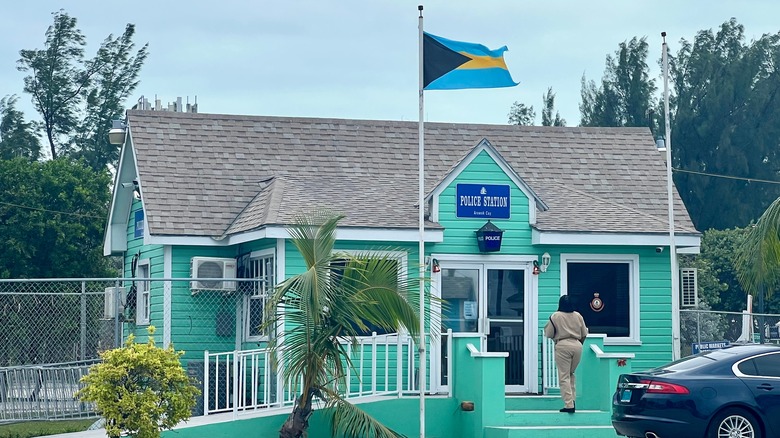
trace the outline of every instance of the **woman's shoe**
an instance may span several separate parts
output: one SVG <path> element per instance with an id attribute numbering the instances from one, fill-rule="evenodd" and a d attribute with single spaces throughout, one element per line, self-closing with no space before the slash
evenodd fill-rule
<path id="1" fill-rule="evenodd" d="M 565 408 L 565 407 L 561 409 L 560 408 L 559 412 L 566 413 L 575 413 L 575 409 L 574 407 L 570 408 Z"/>

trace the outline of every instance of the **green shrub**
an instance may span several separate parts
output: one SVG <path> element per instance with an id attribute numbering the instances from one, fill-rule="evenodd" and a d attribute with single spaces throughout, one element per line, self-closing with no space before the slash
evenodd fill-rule
<path id="1" fill-rule="evenodd" d="M 117 438 L 124 432 L 137 438 L 158 438 L 162 429 L 171 429 L 181 421 L 189 418 L 199 391 L 192 383 L 180 363 L 180 358 L 184 352 L 176 352 L 171 345 L 166 349 L 156 347 L 153 339 L 154 327 L 150 325 L 148 342 L 144 344 L 134 343 L 134 336 L 130 335 L 123 347 L 107 351 L 101 354 L 102 362 L 93 366 L 88 374 L 81 379 L 86 386 L 76 394 L 81 400 L 95 403 L 97 412 L 105 418 L 108 437 Z"/>

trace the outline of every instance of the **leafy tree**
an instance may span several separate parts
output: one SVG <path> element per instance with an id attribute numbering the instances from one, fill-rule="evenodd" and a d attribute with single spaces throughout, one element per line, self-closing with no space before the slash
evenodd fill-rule
<path id="1" fill-rule="evenodd" d="M 728 315 L 716 313 L 694 312 L 681 312 L 680 320 L 682 356 L 686 356 L 692 353 L 692 343 L 707 341 L 721 340 L 725 338 L 732 337 L 728 340 L 736 340 L 735 334 L 726 334 L 729 328 L 728 319 Z M 709 306 L 705 303 L 701 303 L 698 307 L 698 310 L 710 310 Z"/>
<path id="2" fill-rule="evenodd" d="M 734 228 L 727 230 L 710 229 L 703 233 L 701 244 L 701 250 L 694 263 L 690 265 L 699 269 L 700 299 L 714 310 L 721 311 L 741 311 L 746 309 L 746 293 L 738 280 L 737 273 L 737 250 L 742 244 L 750 228 Z M 682 263 L 686 259 L 680 259 Z"/>
<path id="3" fill-rule="evenodd" d="M 305 271 L 284 281 L 278 286 L 268 304 L 266 328 L 274 328 L 283 318 L 285 325 L 283 336 L 274 337 L 269 345 L 276 358 L 283 349 L 283 376 L 285 381 L 302 382 L 292 411 L 280 430 L 280 438 L 302 437 L 306 432 L 314 398 L 324 401 L 326 412 L 331 421 L 332 433 L 352 437 L 394 438 L 402 436 L 384 426 L 356 406 L 344 400 L 337 389 L 346 385 L 347 367 L 353 366 L 345 348 L 339 341 L 353 342 L 372 326 L 392 332 L 405 328 L 414 336 L 420 333 L 418 314 L 415 309 L 415 282 L 399 279 L 397 260 L 371 254 L 357 255 L 339 252 L 334 249 L 336 240 L 335 234 L 338 223 L 344 216 L 317 213 L 297 218 L 296 224 L 289 229 L 293 243 L 305 261 Z"/>
<path id="4" fill-rule="evenodd" d="M 764 35 L 756 40 L 745 44 L 744 27 L 731 18 L 715 32 L 709 29 L 698 32 L 692 43 L 682 39 L 679 51 L 671 64 L 676 98 L 672 122 L 674 165 L 684 171 L 675 174 L 675 182 L 697 228 L 701 229 L 743 226 L 756 219 L 767 206 L 780 195 L 780 186 L 760 183 L 755 180 L 775 180 L 777 175 L 780 131 L 780 76 L 776 67 L 780 61 L 780 34 Z M 728 208 L 724 208 L 716 199 L 728 201 Z"/>
<path id="5" fill-rule="evenodd" d="M 620 43 L 614 57 L 607 55 L 605 71 L 600 85 L 597 86 L 595 81 L 589 81 L 583 76 L 582 81 L 580 110 L 582 126 L 609 126 L 613 127 L 626 126 L 632 127 L 646 126 L 653 95 L 656 90 L 655 81 L 649 78 L 649 69 L 647 63 L 648 45 L 645 37 L 639 39 L 635 37 L 627 42 Z"/>
<path id="6" fill-rule="evenodd" d="M 57 158 L 62 146 L 58 146 L 60 135 L 69 135 L 77 125 L 76 109 L 79 102 L 81 91 L 92 74 L 78 67 L 83 61 L 85 39 L 80 30 L 76 28 L 76 20 L 62 11 L 53 13 L 54 24 L 48 28 L 46 35 L 45 50 L 21 50 L 17 68 L 21 71 L 32 73 L 24 79 L 24 91 L 32 95 L 33 104 L 43 119 L 44 130 L 49 144 L 52 158 Z"/>
<path id="7" fill-rule="evenodd" d="M 554 105 L 555 93 L 552 92 L 552 87 L 549 87 L 547 91 L 543 96 L 542 124 L 542 126 L 566 126 L 566 120 L 560 117 L 559 112 L 554 110 Z M 555 112 L 555 116 L 553 118 L 553 112 Z"/>
<path id="8" fill-rule="evenodd" d="M 42 126 L 53 160 L 62 155 L 81 155 L 88 159 L 89 164 L 95 168 L 113 164 L 118 154 L 118 147 L 109 145 L 103 137 L 110 127 L 111 120 L 122 115 L 122 103 L 138 84 L 137 78 L 147 54 L 147 44 L 133 54 L 134 45 L 132 39 L 135 32 L 134 25 L 128 24 L 120 37 L 110 35 L 104 40 L 93 59 L 84 60 L 85 37 L 76 26 L 77 20 L 61 10 L 52 14 L 55 22 L 47 29 L 44 49 L 21 50 L 17 69 L 29 73 L 24 80 L 24 91 L 32 95 L 32 103 L 42 118 Z"/>
<path id="9" fill-rule="evenodd" d="M 519 102 L 514 102 L 508 115 L 508 123 L 513 125 L 528 126 L 533 126 L 535 121 L 536 113 L 534 110 L 533 106 L 527 106 Z"/>
<path id="10" fill-rule="evenodd" d="M 39 159 L 41 146 L 38 138 L 35 133 L 35 126 L 32 122 L 25 122 L 23 113 L 16 108 L 16 104 L 19 99 L 15 96 L 11 96 L 0 99 L 0 159 L 9 159 L 17 157 L 22 157 L 31 160 Z"/>
<path id="11" fill-rule="evenodd" d="M 30 161 L 24 158 L 0 160 L 0 221 L 4 226 L 0 228 L 0 278 L 93 277 L 105 277 L 115 274 L 110 268 L 109 260 L 102 255 L 102 241 L 110 195 L 109 189 L 110 179 L 107 169 L 93 170 L 83 163 L 67 158 L 61 158 L 44 162 Z"/>
<path id="12" fill-rule="evenodd" d="M 101 46 L 95 59 L 95 75 L 85 91 L 85 112 L 78 129 L 78 133 L 75 139 L 79 149 L 79 156 L 83 156 L 90 165 L 94 168 L 117 163 L 120 146 L 109 144 L 107 134 L 112 125 L 112 121 L 121 118 L 123 114 L 123 103 L 135 89 L 139 82 L 137 78 L 147 54 L 147 44 L 133 56 L 134 44 L 132 40 L 135 31 L 133 24 L 128 24 L 123 34 L 116 38 L 108 37 Z"/>
<path id="13" fill-rule="evenodd" d="M 188 419 L 195 404 L 199 391 L 192 383 L 180 363 L 182 351 L 176 352 L 171 345 L 166 349 L 158 348 L 153 340 L 154 327 L 150 326 L 147 344 L 136 343 L 132 333 L 123 347 L 101 353 L 102 362 L 93 366 L 87 375 L 80 380 L 86 386 L 75 394 L 83 401 L 95 403 L 97 412 L 106 419 L 106 432 L 109 437 L 116 438 L 127 432 L 136 438 L 159 438 L 162 429 L 171 429 L 181 421 Z"/>

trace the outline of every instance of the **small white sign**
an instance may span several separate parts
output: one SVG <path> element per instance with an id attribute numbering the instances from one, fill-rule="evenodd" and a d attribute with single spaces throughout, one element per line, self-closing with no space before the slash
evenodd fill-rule
<path id="1" fill-rule="evenodd" d="M 477 301 L 463 301 L 463 314 L 465 320 L 477 320 Z"/>

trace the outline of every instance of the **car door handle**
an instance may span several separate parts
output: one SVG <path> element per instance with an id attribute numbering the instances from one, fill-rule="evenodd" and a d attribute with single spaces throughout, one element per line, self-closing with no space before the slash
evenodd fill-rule
<path id="1" fill-rule="evenodd" d="M 772 385 L 768 383 L 764 383 L 760 385 L 756 388 L 759 389 L 768 391 L 772 391 L 774 389 L 773 385 Z"/>

